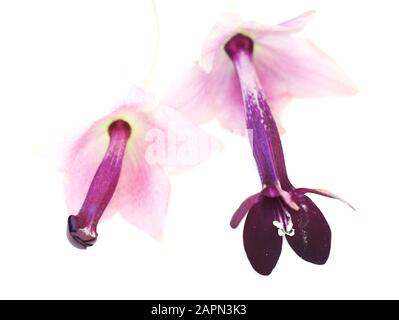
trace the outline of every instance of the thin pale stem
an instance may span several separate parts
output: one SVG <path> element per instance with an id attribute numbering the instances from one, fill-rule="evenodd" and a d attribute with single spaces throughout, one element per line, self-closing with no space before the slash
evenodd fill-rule
<path id="1" fill-rule="evenodd" d="M 160 44 L 160 28 L 159 17 L 157 8 L 156 4 L 156 0 L 151 0 L 152 8 L 155 24 L 155 33 L 156 31 L 155 40 L 155 45 L 154 52 L 150 66 L 146 77 L 144 83 L 146 88 L 148 86 L 150 82 L 156 66 L 158 59 Z"/>

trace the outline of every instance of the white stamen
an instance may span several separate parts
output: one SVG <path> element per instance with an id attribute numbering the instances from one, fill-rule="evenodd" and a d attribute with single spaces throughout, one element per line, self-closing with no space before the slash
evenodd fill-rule
<path id="1" fill-rule="evenodd" d="M 273 221 L 273 225 L 278 229 L 278 235 L 281 236 L 294 236 L 295 232 L 295 229 L 293 228 L 293 224 L 291 220 L 291 217 L 286 217 L 288 218 L 287 225 L 284 225 L 284 223 L 279 221 Z"/>

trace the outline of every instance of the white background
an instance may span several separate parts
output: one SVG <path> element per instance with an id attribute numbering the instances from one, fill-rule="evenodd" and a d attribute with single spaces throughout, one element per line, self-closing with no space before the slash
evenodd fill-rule
<path id="1" fill-rule="evenodd" d="M 1 112 L 0 199 L 0 298 L 177 298 L 238 299 L 313 298 L 398 298 L 398 224 L 399 220 L 398 191 L 399 86 L 397 33 L 399 26 L 397 1 L 380 0 L 346 1 L 264 1 L 218 1 L 156 0 L 160 22 L 160 50 L 155 71 L 146 83 L 156 42 L 155 22 L 150 1 L 16 1 L 0 2 L 0 107 Z M 244 18 L 261 22 L 278 23 L 310 9 L 316 9 L 317 15 L 303 33 L 338 62 L 360 87 L 360 94 L 354 97 L 294 101 L 284 114 L 285 133 L 283 140 L 289 174 L 295 186 L 320 187 L 341 195 L 357 208 L 356 214 L 341 203 L 316 196 L 312 197 L 325 215 L 333 232 L 331 257 L 325 266 L 314 266 L 299 259 L 286 243 L 277 266 L 270 277 L 262 277 L 253 271 L 246 258 L 242 243 L 242 227 L 233 231 L 228 224 L 231 215 L 242 200 L 259 189 L 258 175 L 246 139 L 233 136 L 212 123 L 205 128 L 225 143 L 224 151 L 193 170 L 171 177 L 172 190 L 164 240 L 158 243 L 117 216 L 99 225 L 99 239 L 94 247 L 82 252 L 71 246 L 65 236 L 67 215 L 63 192 L 63 175 L 58 169 L 63 144 L 68 136 L 81 132 L 94 120 L 108 113 L 131 84 L 142 86 L 159 97 L 183 67 L 198 58 L 201 46 L 210 29 L 222 12 L 233 10 Z"/>

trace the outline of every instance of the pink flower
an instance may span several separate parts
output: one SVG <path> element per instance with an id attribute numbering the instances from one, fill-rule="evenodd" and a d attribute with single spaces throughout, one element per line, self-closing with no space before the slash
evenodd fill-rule
<path id="1" fill-rule="evenodd" d="M 68 218 L 68 238 L 76 247 L 83 248 L 93 245 L 97 238 L 97 225 L 101 217 L 109 217 L 117 211 L 128 221 L 156 239 L 161 238 L 170 191 L 170 186 L 166 170 L 194 166 L 207 157 L 217 144 L 190 122 L 173 109 L 166 107 L 151 108 L 148 97 L 136 91 L 134 101 L 123 105 L 105 117 L 95 122 L 82 137 L 78 139 L 71 150 L 65 166 L 65 193 L 68 212 L 74 214 Z"/>
<path id="2" fill-rule="evenodd" d="M 308 40 L 297 36 L 314 14 L 312 10 L 293 19 L 274 26 L 264 25 L 252 22 L 243 22 L 235 16 L 227 16 L 214 27 L 204 45 L 200 59 L 177 85 L 172 88 L 164 99 L 165 103 L 174 107 L 195 121 L 200 123 L 208 121 L 214 117 L 218 118 L 221 125 L 232 131 L 244 132 L 245 126 L 245 109 L 243 105 L 239 80 L 232 64 L 224 49 L 225 44 L 236 34 L 243 34 L 251 38 L 254 44 L 253 62 L 259 77 L 260 84 L 277 123 L 280 132 L 282 132 L 282 127 L 279 121 L 279 115 L 286 104 L 293 98 L 301 98 L 340 95 L 352 95 L 358 90 L 339 68 L 335 62 Z"/>

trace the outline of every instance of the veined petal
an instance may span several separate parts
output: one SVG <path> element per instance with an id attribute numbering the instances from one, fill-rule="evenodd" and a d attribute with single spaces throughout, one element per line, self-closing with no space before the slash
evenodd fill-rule
<path id="1" fill-rule="evenodd" d="M 206 74 L 196 63 L 188 72 L 185 72 L 181 79 L 172 87 L 169 90 L 165 97 L 161 100 L 162 104 L 170 106 L 179 111 L 193 122 L 199 124 L 207 122 L 216 117 L 217 117 L 222 126 L 233 132 L 245 133 L 245 111 L 243 107 L 241 93 L 238 79 L 233 66 L 229 60 L 224 57 L 218 57 L 211 72 Z"/>
<path id="2" fill-rule="evenodd" d="M 161 104 L 164 105 L 171 106 L 179 111 L 196 123 L 204 123 L 211 120 L 214 115 L 214 110 L 212 102 L 216 94 L 214 86 L 213 87 L 214 80 L 212 76 L 205 73 L 196 62 L 192 67 L 181 73 L 176 82 L 167 92 L 165 96 L 161 100 Z"/>
<path id="3" fill-rule="evenodd" d="M 161 240 L 170 192 L 170 188 L 169 179 L 161 168 L 156 165 L 149 165 L 145 160 L 144 155 L 139 152 L 127 154 L 122 170 L 118 186 L 116 192 L 116 197 L 118 209 L 123 217 L 129 222 L 156 239 Z"/>
<path id="4" fill-rule="evenodd" d="M 244 247 L 248 258 L 253 268 L 259 273 L 263 275 L 269 275 L 276 265 L 281 253 L 282 245 L 282 237 L 278 235 L 277 229 L 273 224 L 274 218 L 281 209 L 281 207 L 277 200 L 264 197 L 263 200 L 257 203 L 250 209 L 245 222 L 243 240 L 244 238 Z"/>
<path id="5" fill-rule="evenodd" d="M 351 95 L 356 93 L 357 89 L 353 82 L 342 72 L 335 62 L 308 40 L 290 36 L 271 35 L 258 40 L 255 45 L 254 61 L 262 86 L 265 91 L 266 97 L 274 100 L 286 97 L 302 98 L 341 95 Z"/>
<path id="6" fill-rule="evenodd" d="M 328 260 L 331 244 L 331 231 L 328 224 L 320 210 L 317 207 L 312 201 L 312 200 L 305 196 L 295 196 L 294 199 L 299 206 L 299 210 L 294 210 L 286 206 L 286 209 L 290 214 L 295 232 L 293 236 L 287 236 L 286 238 L 289 244 L 298 256 L 307 261 L 316 264 L 324 264 Z"/>

